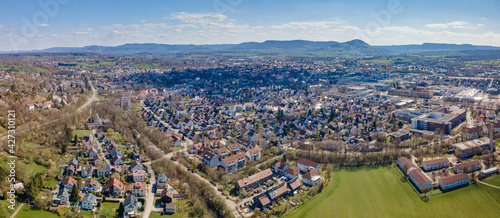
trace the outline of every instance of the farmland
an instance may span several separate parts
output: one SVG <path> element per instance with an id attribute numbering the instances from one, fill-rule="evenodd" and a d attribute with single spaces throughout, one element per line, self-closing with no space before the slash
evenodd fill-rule
<path id="1" fill-rule="evenodd" d="M 419 197 L 413 190 L 409 183 L 401 180 L 402 175 L 396 167 L 388 168 L 361 169 L 353 171 L 345 170 L 333 172 L 332 182 L 323 192 L 290 213 L 288 217 L 412 217 L 449 217 L 451 213 L 460 217 L 496 217 L 500 212 L 500 190 L 495 189 L 481 185 L 473 185 L 443 194 L 441 193 L 430 196 L 430 201 L 426 203 L 422 202 Z"/>

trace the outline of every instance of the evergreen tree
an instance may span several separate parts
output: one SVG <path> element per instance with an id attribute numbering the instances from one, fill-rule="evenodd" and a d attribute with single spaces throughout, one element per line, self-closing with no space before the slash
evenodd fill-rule
<path id="1" fill-rule="evenodd" d="M 73 188 L 70 193 L 70 198 L 69 198 L 71 202 L 78 202 L 80 199 L 79 193 L 80 193 L 79 187 L 79 183 L 77 183 Z"/>

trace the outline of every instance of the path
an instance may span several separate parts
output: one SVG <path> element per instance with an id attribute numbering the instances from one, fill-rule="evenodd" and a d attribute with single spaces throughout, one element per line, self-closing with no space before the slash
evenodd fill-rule
<path id="1" fill-rule="evenodd" d="M 21 203 L 20 205 L 16 210 L 11 216 L 10 218 L 14 218 L 20 210 L 24 205 L 24 203 Z"/>
<path id="2" fill-rule="evenodd" d="M 74 114 L 78 113 L 93 102 L 97 100 L 97 91 L 94 87 L 90 81 L 89 82 L 90 84 L 93 92 L 92 96 L 86 103 L 79 107 L 76 111 L 59 118 L 42 124 L 37 125 L 33 127 L 28 128 L 20 131 L 16 131 L 15 135 L 29 131 L 30 131 L 34 128 L 38 128 L 57 122 L 61 120 L 69 117 L 74 115 Z M 8 136 L 5 136 L 0 138 L 0 141 L 6 140 Z"/>
<path id="3" fill-rule="evenodd" d="M 482 184 L 486 185 L 493 188 L 500 189 L 500 187 L 486 183 L 481 181 L 477 179 L 476 178 L 476 182 L 478 182 Z"/>

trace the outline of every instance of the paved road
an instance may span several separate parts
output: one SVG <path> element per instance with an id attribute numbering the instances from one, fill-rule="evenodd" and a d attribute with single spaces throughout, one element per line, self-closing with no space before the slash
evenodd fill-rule
<path id="1" fill-rule="evenodd" d="M 150 182 L 149 186 L 148 195 L 146 199 L 146 203 L 144 212 L 142 217 L 149 217 L 150 213 L 154 206 L 154 196 L 153 187 L 156 182 L 155 177 L 154 171 L 152 170 L 151 165 L 150 167 L 151 162 L 144 163 L 144 164 L 148 169 L 148 173 L 151 173 Z"/>
<path id="2" fill-rule="evenodd" d="M 42 124 L 37 125 L 34 127 L 33 128 L 38 128 L 57 122 L 61 120 L 72 116 L 77 113 L 78 113 L 93 102 L 97 100 L 97 91 L 94 87 L 90 81 L 89 82 L 90 84 L 93 92 L 92 97 L 84 104 L 76 110 L 76 111 L 59 118 L 51 121 L 46 122 Z M 32 128 L 28 128 L 20 131 L 16 131 L 15 135 L 29 131 L 33 130 L 32 129 Z M 5 137 L 0 138 L 0 141 L 6 140 L 8 136 L 3 136 Z"/>
<path id="3" fill-rule="evenodd" d="M 216 186 L 212 185 L 209 181 L 199 175 L 195 173 L 191 173 L 193 175 L 202 181 L 204 181 L 208 187 L 211 187 L 221 199 L 223 199 L 226 205 L 233 215 L 238 218 L 241 217 L 236 209 L 237 204 L 233 201 L 227 198 L 221 193 L 223 192 L 218 191 Z M 145 140 L 149 147 L 150 147 L 156 150 L 160 153 L 163 153 L 163 158 L 152 161 L 153 162 L 161 160 L 165 158 L 170 160 L 173 155 L 178 152 L 187 151 L 187 148 L 185 147 L 182 149 L 178 151 L 174 151 L 167 153 L 166 154 L 151 142 L 149 140 Z M 181 167 L 184 170 L 189 172 L 186 167 L 179 163 L 175 161 L 171 161 Z"/>

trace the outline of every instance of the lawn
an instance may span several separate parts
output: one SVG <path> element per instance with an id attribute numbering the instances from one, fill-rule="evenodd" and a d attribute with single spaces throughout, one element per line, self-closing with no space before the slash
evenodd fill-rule
<path id="1" fill-rule="evenodd" d="M 59 216 L 50 212 L 43 210 L 37 210 L 29 208 L 29 206 L 25 204 L 21 210 L 20 210 L 16 216 L 16 218 L 28 218 L 37 217 L 50 218 L 55 217 L 53 218 L 58 218 Z"/>
<path id="2" fill-rule="evenodd" d="M 73 135 L 76 134 L 78 135 L 78 137 L 88 136 L 92 134 L 92 130 L 87 130 L 77 129 L 73 131 Z"/>
<path id="3" fill-rule="evenodd" d="M 430 201 L 426 203 L 422 202 L 417 194 L 413 191 L 410 183 L 400 181 L 402 175 L 396 167 L 387 168 L 383 167 L 374 169 L 365 168 L 351 171 L 347 170 L 335 171 L 332 176 L 332 182 L 324 191 L 290 213 L 288 217 L 448 217 L 452 216 L 457 217 L 497 217 L 500 212 L 500 202 L 498 202 L 500 195 L 500 190 L 490 190 L 482 185 L 473 185 L 443 194 L 437 194 L 429 197 Z"/>
<path id="4" fill-rule="evenodd" d="M 99 215 L 105 215 L 109 218 L 115 217 L 116 211 L 119 207 L 119 203 L 113 202 L 102 202 L 100 210 Z"/>
<path id="5" fill-rule="evenodd" d="M 176 210 L 175 214 L 169 215 L 162 215 L 159 213 L 151 212 L 149 217 L 152 218 L 161 218 L 159 217 L 166 218 L 185 218 L 189 217 L 190 210 L 186 200 L 182 200 L 178 199 L 173 201 L 177 202 L 176 203 Z M 179 211 L 179 207 L 180 209 L 182 211 Z"/>
<path id="6" fill-rule="evenodd" d="M 496 174 L 498 175 L 494 175 L 487 178 L 483 180 L 483 182 L 493 185 L 500 187 L 500 175 Z"/>
<path id="7" fill-rule="evenodd" d="M 59 181 L 53 178 L 49 178 L 45 180 L 44 186 L 50 188 L 54 188 L 58 183 L 59 185 Z"/>

